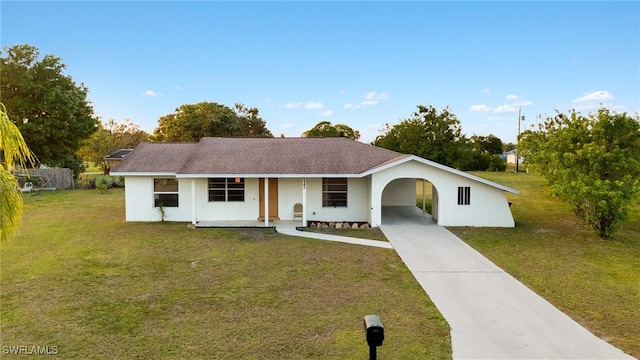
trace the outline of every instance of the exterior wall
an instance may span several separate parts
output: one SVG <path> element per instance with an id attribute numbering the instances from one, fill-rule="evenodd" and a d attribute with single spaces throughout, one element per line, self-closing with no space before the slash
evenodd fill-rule
<path id="1" fill-rule="evenodd" d="M 381 214 L 382 198 L 385 187 L 394 180 L 400 178 L 423 178 L 429 180 L 437 190 L 434 194 L 434 212 L 439 225 L 446 226 L 484 226 L 511 227 L 515 226 L 506 198 L 503 191 L 479 182 L 415 161 L 409 161 L 393 167 L 383 170 L 372 175 L 372 187 L 371 226 L 377 226 L 381 225 Z M 470 205 L 457 205 L 457 194 L 460 186 L 471 188 Z"/>
<path id="2" fill-rule="evenodd" d="M 347 207 L 322 207 L 322 178 L 313 178 L 307 179 L 307 216 L 307 221 L 369 221 L 369 178 L 349 178 L 347 185 Z"/>
<path id="3" fill-rule="evenodd" d="M 125 185 L 126 221 L 161 221 L 161 216 L 157 207 L 154 207 L 153 186 L 153 181 L 154 177 L 125 177 Z M 165 207 L 165 221 L 190 221 L 191 210 L 190 180 L 178 179 L 178 203 L 179 207 Z"/>
<path id="4" fill-rule="evenodd" d="M 179 207 L 175 208 L 167 207 L 165 221 L 192 221 L 192 209 L 195 209 L 195 221 L 232 221 L 257 220 L 259 213 L 259 178 L 245 178 L 245 202 L 208 202 L 208 179 L 186 179 L 182 178 L 178 180 L 179 198 Z M 354 178 L 348 179 L 348 192 L 347 207 L 322 207 L 322 179 L 318 178 L 307 179 L 307 210 L 307 221 L 369 221 L 370 188 L 369 183 L 370 177 L 360 179 Z M 126 177 L 125 197 L 126 207 L 126 221 L 161 221 L 160 212 L 154 207 L 153 194 L 153 177 Z M 302 203 L 302 178 L 279 178 L 278 183 L 278 215 L 281 220 L 293 220 L 293 207 L 295 203 Z M 195 189 L 195 206 L 192 206 L 192 181 Z"/>
<path id="5" fill-rule="evenodd" d="M 215 221 L 246 220 L 257 220 L 259 213 L 259 178 L 245 178 L 245 201 L 241 202 L 210 202 L 208 196 L 208 179 L 204 178 L 200 179 L 193 179 L 195 183 L 195 191 L 196 205 L 195 209 L 196 217 L 196 221 Z M 184 179 L 190 183 L 192 179 Z M 188 193 L 191 193 L 190 188 Z"/>
<path id="6" fill-rule="evenodd" d="M 434 220 L 438 221 L 438 217 L 439 201 L 438 192 L 436 188 L 433 184 L 431 184 L 432 188 L 432 210 L 431 215 Z"/>
<path id="7" fill-rule="evenodd" d="M 415 206 L 416 202 L 416 178 L 404 178 L 402 179 L 392 180 L 385 188 L 382 195 L 382 206 Z"/>

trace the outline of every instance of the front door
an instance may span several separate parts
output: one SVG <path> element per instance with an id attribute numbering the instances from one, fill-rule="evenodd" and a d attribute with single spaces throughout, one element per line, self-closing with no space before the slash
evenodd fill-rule
<path id="1" fill-rule="evenodd" d="M 269 220 L 279 220 L 278 211 L 278 178 L 269 178 L 268 188 L 269 215 Z M 259 178 L 259 216 L 258 220 L 262 221 L 265 219 L 264 210 L 264 178 Z"/>

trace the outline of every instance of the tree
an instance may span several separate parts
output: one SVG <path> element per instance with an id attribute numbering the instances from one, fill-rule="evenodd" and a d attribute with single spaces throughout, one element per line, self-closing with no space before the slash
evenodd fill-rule
<path id="1" fill-rule="evenodd" d="M 386 124 L 382 134 L 376 138 L 373 144 L 385 148 L 403 153 L 414 154 L 441 164 L 460 168 L 467 162 L 470 155 L 468 143 L 468 139 L 462 134 L 461 124 L 457 117 L 446 108 L 440 112 L 432 106 L 418 105 L 418 111 L 414 112 L 412 116 L 393 126 Z"/>
<path id="2" fill-rule="evenodd" d="M 471 141 L 475 149 L 481 153 L 486 153 L 492 155 L 498 155 L 502 154 L 503 150 L 503 144 L 500 138 L 492 134 L 488 135 L 489 136 L 474 135 L 471 137 Z"/>
<path id="3" fill-rule="evenodd" d="M 492 134 L 486 136 L 474 135 L 470 138 L 471 144 L 471 156 L 468 162 L 462 165 L 460 169 L 467 171 L 504 171 L 506 168 L 506 160 L 502 159 L 501 157 L 503 145 L 502 140 Z"/>
<path id="4" fill-rule="evenodd" d="M 347 125 L 341 124 L 332 125 L 330 121 L 322 121 L 317 124 L 309 130 L 305 131 L 302 135 L 304 137 L 345 137 L 354 140 L 359 140 L 360 136 L 359 131 L 355 130 Z"/>
<path id="5" fill-rule="evenodd" d="M 28 145 L 35 155 L 39 163 L 51 166 L 70 167 L 77 176 L 81 170 L 81 161 L 76 154 L 83 140 L 87 138 L 97 129 L 98 121 L 94 116 L 92 107 L 87 99 L 88 90 L 83 84 L 77 85 L 71 77 L 63 74 L 66 67 L 57 56 L 47 55 L 39 60 L 39 49 L 29 45 L 17 45 L 9 48 L 5 46 L 6 57 L 0 57 L 0 70 L 2 77 L 0 88 L 0 101 L 4 103 L 13 123 L 17 125 Z"/>
<path id="6" fill-rule="evenodd" d="M 525 131 L 522 135 L 520 143 L 521 151 L 529 163 L 535 166 L 546 180 L 549 192 L 572 205 L 575 214 L 603 238 L 609 238 L 621 227 L 621 223 L 628 217 L 629 208 L 640 196 L 640 125 L 638 115 L 634 118 L 624 113 L 613 113 L 606 109 L 600 109 L 597 113 L 583 116 L 574 111 L 567 115 L 560 113 L 548 118 L 534 130 Z"/>
<path id="7" fill-rule="evenodd" d="M 2 158 L 0 162 L 0 239 L 3 240 L 7 238 L 18 230 L 21 224 L 23 204 L 22 192 L 16 178 L 11 172 L 15 165 L 25 166 L 29 163 L 34 161 L 33 157 L 23 137 L 18 128 L 10 119 L 3 104 L 0 104 L 0 154 Z"/>
<path id="8" fill-rule="evenodd" d="M 149 140 L 150 135 L 144 131 L 137 125 L 127 119 L 119 123 L 112 119 L 104 123 L 100 122 L 98 129 L 84 144 L 79 153 L 83 160 L 101 164 L 106 171 L 106 165 L 103 160 L 104 156 L 123 148 L 134 148 L 141 143 Z"/>
<path id="9" fill-rule="evenodd" d="M 158 126 L 154 131 L 154 139 L 158 141 L 198 141 L 202 138 L 215 136 L 222 137 L 238 136 L 253 137 L 273 137 L 272 133 L 266 128 L 266 122 L 259 116 L 257 108 L 247 108 L 242 104 L 236 103 L 232 109 L 224 105 L 213 102 L 201 102 L 196 104 L 181 105 L 174 113 L 163 116 L 158 120 Z"/>

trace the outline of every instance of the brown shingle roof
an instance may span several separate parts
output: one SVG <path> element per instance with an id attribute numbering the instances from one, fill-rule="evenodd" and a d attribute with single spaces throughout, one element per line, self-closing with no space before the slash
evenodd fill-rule
<path id="1" fill-rule="evenodd" d="M 344 138 L 203 138 L 198 144 L 177 144 L 147 143 L 141 145 L 125 159 L 115 172 L 173 172 L 184 175 L 191 174 L 197 175 L 216 174 L 325 174 L 359 174 L 382 164 L 408 156 L 392 151 Z"/>
<path id="2" fill-rule="evenodd" d="M 141 143 L 130 153 L 125 157 L 123 161 L 114 168 L 111 172 L 137 172 L 160 173 L 174 173 L 178 171 L 191 154 L 197 143 Z"/>

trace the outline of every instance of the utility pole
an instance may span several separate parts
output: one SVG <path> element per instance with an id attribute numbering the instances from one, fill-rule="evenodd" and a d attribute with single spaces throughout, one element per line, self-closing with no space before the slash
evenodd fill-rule
<path id="1" fill-rule="evenodd" d="M 525 120 L 524 119 L 524 116 L 521 115 L 521 107 L 519 107 L 518 116 L 518 130 L 516 146 L 515 158 L 516 166 L 516 173 L 518 173 L 519 169 L 519 155 L 518 151 L 519 147 L 520 125 L 521 121 Z"/>

